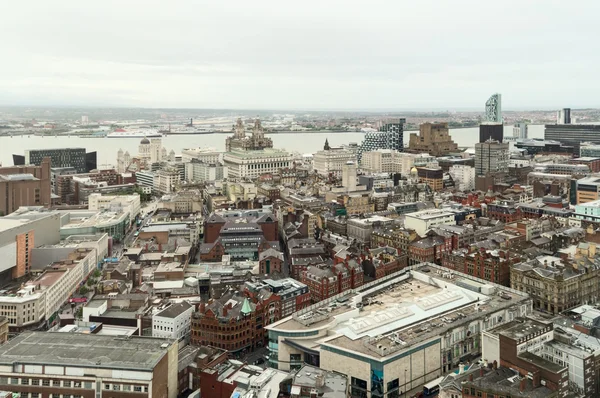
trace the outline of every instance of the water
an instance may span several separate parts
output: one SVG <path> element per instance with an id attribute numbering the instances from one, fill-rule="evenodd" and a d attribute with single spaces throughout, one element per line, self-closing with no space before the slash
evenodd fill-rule
<path id="1" fill-rule="evenodd" d="M 133 156 L 137 155 L 140 139 L 132 138 L 85 138 L 61 136 L 53 137 L 32 136 L 0 137 L 0 161 L 4 166 L 13 165 L 12 154 L 23 155 L 26 149 L 58 148 L 71 147 L 84 147 L 88 152 L 97 151 L 97 161 L 99 165 L 116 164 L 117 152 L 120 148 L 128 152 Z M 302 153 L 313 153 L 321 149 L 327 138 L 332 147 L 352 142 L 361 143 L 364 133 L 282 133 L 268 135 L 273 139 L 274 147 Z M 202 135 L 187 135 L 162 137 L 163 145 L 169 151 L 174 150 L 178 155 L 183 148 L 205 147 L 213 147 L 220 151 L 225 151 L 225 139 L 230 134 L 206 134 Z M 467 128 L 465 129 L 451 129 L 450 134 L 459 147 L 473 147 L 479 138 L 479 128 Z M 544 125 L 529 125 L 529 138 L 543 138 L 544 130 Z M 504 136 L 512 136 L 512 126 L 504 126 Z M 404 141 L 407 145 L 411 132 L 404 132 Z"/>

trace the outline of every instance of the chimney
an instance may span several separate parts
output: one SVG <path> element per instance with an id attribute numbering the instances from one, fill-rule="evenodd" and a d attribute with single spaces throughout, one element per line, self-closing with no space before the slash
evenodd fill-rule
<path id="1" fill-rule="evenodd" d="M 527 378 L 524 377 L 520 382 L 520 386 L 519 388 L 520 392 L 524 392 L 526 388 Z"/>
<path id="2" fill-rule="evenodd" d="M 228 307 L 226 306 L 224 306 L 222 310 L 223 316 L 226 317 L 228 312 Z"/>
<path id="3" fill-rule="evenodd" d="M 539 371 L 536 371 L 533 375 L 532 379 L 533 387 L 536 388 L 540 386 L 541 384 L 541 376 Z"/>
<path id="4" fill-rule="evenodd" d="M 471 381 L 472 383 L 473 379 L 473 374 L 471 374 L 473 373 L 469 374 L 469 381 Z"/>
<path id="5" fill-rule="evenodd" d="M 484 367 L 480 367 L 480 373 L 479 371 L 480 377 L 482 377 L 484 376 Z"/>
<path id="6" fill-rule="evenodd" d="M 493 365 L 493 369 L 496 370 L 498 366 L 498 364 L 496 360 L 494 360 Z"/>
<path id="7" fill-rule="evenodd" d="M 199 311 L 202 313 L 206 312 L 205 311 L 205 302 L 203 301 L 201 301 L 199 307 Z"/>

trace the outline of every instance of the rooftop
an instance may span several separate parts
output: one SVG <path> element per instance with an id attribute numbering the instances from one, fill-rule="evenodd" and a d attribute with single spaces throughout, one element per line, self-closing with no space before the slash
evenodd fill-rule
<path id="1" fill-rule="evenodd" d="M 0 364 L 12 366 L 14 364 L 27 364 L 68 366 L 146 371 L 152 371 L 159 361 L 173 344 L 173 340 L 156 338 L 140 337 L 119 338 L 111 336 L 46 332 L 25 332 L 0 347 Z"/>
<path id="2" fill-rule="evenodd" d="M 155 314 L 155 316 L 167 318 L 175 318 L 189 310 L 193 306 L 186 301 L 180 302 L 182 303 L 173 304 L 169 306 L 165 309 Z"/>

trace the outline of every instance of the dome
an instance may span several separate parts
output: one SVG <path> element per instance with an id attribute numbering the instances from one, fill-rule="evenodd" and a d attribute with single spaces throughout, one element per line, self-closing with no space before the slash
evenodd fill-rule
<path id="1" fill-rule="evenodd" d="M 418 172 L 417 168 L 413 166 L 410 171 L 412 173 L 418 173 Z"/>
<path id="2" fill-rule="evenodd" d="M 141 140 L 140 144 L 150 144 L 150 142 L 147 137 L 145 137 Z"/>

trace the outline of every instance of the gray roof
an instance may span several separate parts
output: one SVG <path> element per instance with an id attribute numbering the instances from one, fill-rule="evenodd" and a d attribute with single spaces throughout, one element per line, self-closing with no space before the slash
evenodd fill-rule
<path id="1" fill-rule="evenodd" d="M 0 364 L 12 366 L 17 363 L 24 364 L 70 366 L 74 367 L 120 369 L 130 370 L 151 371 L 166 354 L 168 349 L 175 341 L 167 339 L 131 336 L 126 338 L 93 334 L 78 334 L 54 332 L 25 332 L 6 343 L 0 347 Z"/>
<path id="2" fill-rule="evenodd" d="M 190 309 L 192 305 L 186 301 L 171 305 L 165 309 L 155 314 L 157 316 L 168 318 L 175 318 L 186 311 Z"/>

